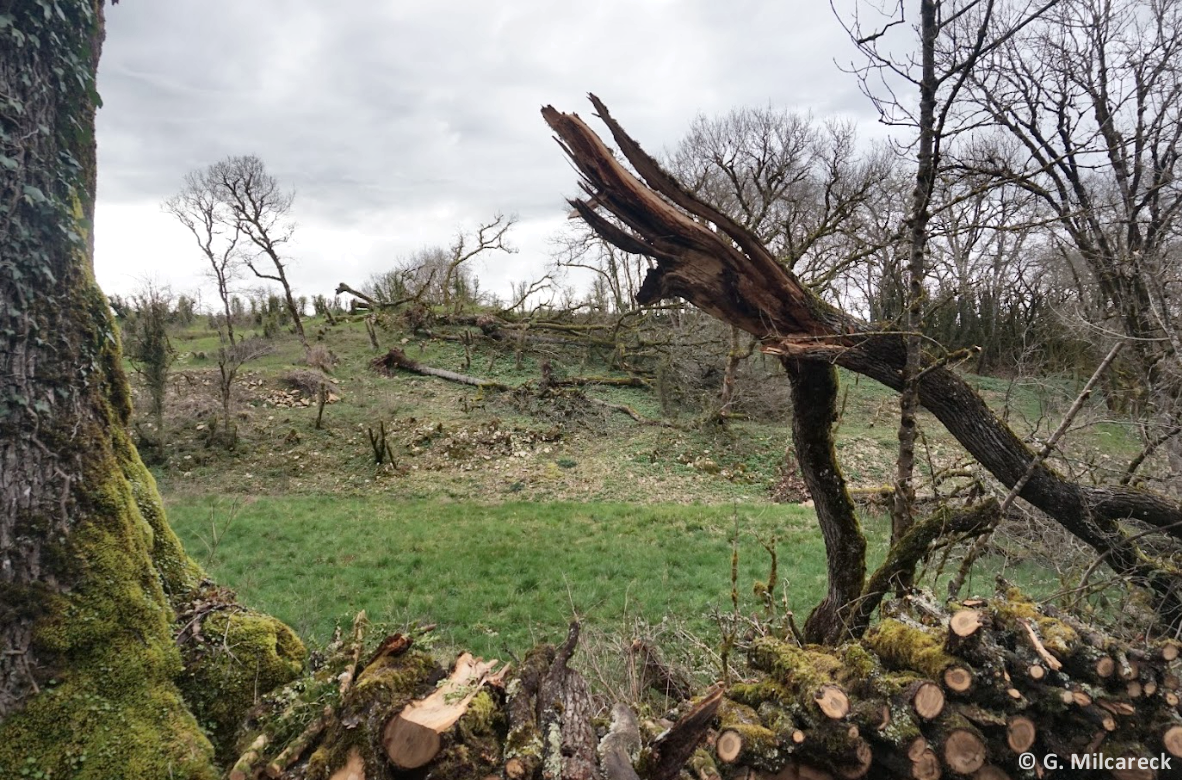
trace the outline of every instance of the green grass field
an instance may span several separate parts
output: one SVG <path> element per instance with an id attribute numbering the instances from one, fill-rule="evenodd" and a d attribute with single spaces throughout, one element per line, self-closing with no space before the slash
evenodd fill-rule
<path id="1" fill-rule="evenodd" d="M 572 616 L 605 630 L 637 620 L 657 624 L 667 615 L 705 639 L 718 635 L 709 617 L 712 610 L 730 610 L 731 538 L 738 527 L 741 605 L 745 612 L 758 609 L 751 585 L 767 578 L 770 558 L 760 542 L 776 537 L 781 580 L 786 582 L 790 606 L 802 615 L 822 597 L 825 581 L 822 543 L 811 512 L 796 506 L 706 506 L 552 502 L 496 504 L 392 501 L 380 498 L 283 497 L 234 502 L 226 499 L 170 500 L 169 518 L 188 549 L 221 582 L 236 588 L 245 602 L 281 618 L 314 643 L 326 641 L 336 623 L 348 624 L 356 610 L 365 609 L 374 620 L 396 626 L 413 622 L 436 623 L 445 643 L 479 652 L 523 651 L 539 640 L 560 637 Z M 881 557 L 882 523 L 868 529 L 876 562 Z"/>
<path id="2" fill-rule="evenodd" d="M 337 402 L 326 407 L 322 429 L 315 428 L 317 408 L 281 400 L 293 374 L 308 373 L 302 349 L 289 333 L 276 337 L 274 353 L 245 367 L 234 390 L 239 447 L 229 452 L 207 436 L 217 419 L 215 335 L 199 323 L 173 337 L 179 356 L 167 413 L 165 458 L 153 465 L 175 527 L 189 551 L 222 583 L 238 590 L 244 602 L 279 617 L 317 644 L 361 609 L 393 629 L 414 621 L 436 623 L 443 643 L 484 653 L 521 652 L 539 640 L 559 637 L 573 616 L 605 632 L 669 620 L 715 646 L 721 635 L 710 614 L 730 607 L 730 539 L 738 526 L 743 612 L 760 610 L 751 584 L 768 576 L 769 557 L 760 542 L 775 536 L 790 606 L 802 618 L 819 600 L 826 584 L 823 544 L 811 508 L 771 503 L 771 488 L 779 481 L 791 435 L 786 420 L 773 417 L 694 426 L 694 410 L 682 410 L 676 428 L 637 425 L 630 417 L 591 407 L 538 401 L 525 408 L 509 393 L 496 393 L 413 375 L 380 376 L 368 368 L 374 351 L 359 320 L 330 327 L 314 319 L 306 325 L 339 359 L 330 377 Z M 842 372 L 842 412 L 836 450 L 852 485 L 873 488 L 891 480 L 896 447 L 897 395 L 874 382 Z M 383 330 L 382 346 L 399 346 L 421 363 L 518 385 L 538 378 L 538 359 L 478 341 L 468 361 L 460 344 Z M 1018 435 L 1046 434 L 1073 398 L 1078 382 L 1064 379 L 1034 383 L 968 376 L 995 409 L 1005 409 Z M 1138 446 L 1128 427 L 1110 421 L 1097 403 L 1088 412 L 1092 425 L 1071 437 L 1078 461 L 1125 463 Z M 922 470 L 954 464 L 962 452 L 950 436 L 925 413 Z M 658 416 L 661 407 L 652 391 L 639 388 L 588 387 L 587 394 Z M 1020 553 L 1018 569 L 1005 572 L 1035 592 L 1055 592 L 1044 562 Z M 367 433 L 382 424 L 388 432 L 395 464 L 375 464 Z M 874 563 L 881 559 L 887 522 L 870 511 L 863 514 Z M 608 373 L 575 353 L 554 358 L 556 368 L 574 374 Z M 973 585 L 986 594 L 1001 562 L 986 561 Z"/>

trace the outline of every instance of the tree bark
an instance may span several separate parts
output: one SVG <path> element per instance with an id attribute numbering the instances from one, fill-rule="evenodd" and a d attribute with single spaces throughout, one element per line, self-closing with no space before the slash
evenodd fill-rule
<path id="1" fill-rule="evenodd" d="M 119 777 L 214 779 L 213 748 L 177 687 L 184 678 L 211 682 L 222 654 L 207 655 L 211 666 L 185 668 L 173 629 L 174 614 L 198 588 L 204 573 L 186 555 L 168 525 L 154 482 L 128 437 L 131 398 L 116 327 L 93 274 L 95 72 L 104 35 L 102 0 L 59 0 L 53 4 L 0 2 L 0 213 L 0 668 L 0 776 L 74 777 L 82 780 Z M 206 615 L 221 621 L 239 661 L 251 665 L 250 686 L 283 684 L 297 672 L 279 658 L 287 676 L 256 678 L 254 647 L 236 643 L 241 632 L 261 641 L 278 660 L 276 621 L 238 609 L 202 613 L 186 622 L 196 632 Z M 227 683 L 220 693 L 220 713 L 239 719 L 252 700 L 252 688 Z M 218 714 L 206 709 L 202 722 L 221 726 Z M 289 631 L 279 643 L 300 646 Z"/>
<path id="2" fill-rule="evenodd" d="M 134 765 L 136 776 L 163 778 L 171 767 L 177 777 L 213 777 L 210 746 L 172 683 L 181 661 L 171 634 L 169 605 L 161 585 L 182 584 L 184 564 L 167 573 L 153 564 L 154 546 L 180 547 L 166 526 L 154 527 L 136 505 L 136 488 L 155 491 L 126 434 L 131 401 L 114 323 L 93 278 L 91 230 L 95 189 L 94 76 L 103 35 L 103 6 L 94 0 L 57 3 L 65 18 L 43 14 L 40 4 L 3 4 L 10 23 L 0 34 L 0 108 L 6 132 L 0 150 L 0 175 L 0 270 L 3 391 L 0 397 L 0 714 L 0 774 L 13 777 L 26 760 L 48 776 L 73 775 L 72 762 L 84 752 L 89 758 L 79 777 L 122 776 Z"/>
<path id="3" fill-rule="evenodd" d="M 577 116 L 545 107 L 542 114 L 583 176 L 582 187 L 600 208 L 608 209 L 624 227 L 606 219 L 584 199 L 571 200 L 572 206 L 597 233 L 623 250 L 648 256 L 656 261 L 636 297 L 642 305 L 677 296 L 760 339 L 764 351 L 800 360 L 827 361 L 865 375 L 901 392 L 907 353 L 901 334 L 881 331 L 819 300 L 749 232 L 715 208 L 690 195 L 613 120 L 604 105 L 592 95 L 591 101 L 636 175 L 626 170 L 597 135 Z M 1182 505 L 1161 495 L 1122 486 L 1087 487 L 1068 480 L 1044 464 L 1037 465 L 1019 495 L 1057 520 L 1060 524 L 1098 551 L 1121 576 L 1150 590 L 1165 628 L 1182 624 L 1182 577 L 1171 567 L 1153 558 L 1132 542 L 1120 522 L 1134 518 L 1182 539 Z M 1011 488 L 1025 475 L 1036 456 L 956 373 L 945 367 L 925 362 L 918 379 L 920 403 L 935 415 L 956 439 L 1002 483 Z"/>
<path id="4" fill-rule="evenodd" d="M 837 418 L 838 383 L 836 370 L 832 365 L 816 361 L 800 361 L 785 357 L 782 361 L 791 382 L 793 410 L 793 446 L 805 483 L 814 502 L 826 549 L 828 576 L 828 589 L 825 598 L 809 615 L 804 626 L 805 640 L 811 643 L 835 645 L 849 637 L 851 611 L 862 592 L 866 571 L 866 543 L 836 455 L 833 428 Z"/>
<path id="5" fill-rule="evenodd" d="M 908 222 L 909 234 L 907 284 L 907 302 L 904 310 L 905 354 L 902 389 L 899 395 L 900 410 L 895 488 L 892 509 L 892 544 L 899 542 L 914 523 L 915 490 L 913 480 L 917 433 L 918 381 L 922 359 L 921 346 L 926 274 L 925 257 L 928 241 L 928 226 L 931 216 L 931 195 L 936 176 L 937 161 L 936 152 L 937 127 L 935 114 L 938 83 L 935 71 L 935 49 L 938 30 L 936 0 L 920 0 L 920 21 L 922 73 L 920 83 L 917 170 Z M 911 585 L 912 571 L 899 572 L 899 593 Z"/>

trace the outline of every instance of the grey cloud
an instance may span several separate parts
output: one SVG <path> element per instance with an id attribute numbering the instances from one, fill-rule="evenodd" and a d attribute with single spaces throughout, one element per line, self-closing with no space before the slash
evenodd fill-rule
<path id="1" fill-rule="evenodd" d="M 231 154 L 258 154 L 279 179 L 297 190 L 296 216 L 309 241 L 295 244 L 302 276 L 320 286 L 346 268 L 358 278 L 425 243 L 447 244 L 458 227 L 471 228 L 497 211 L 521 215 L 522 253 L 488 268 L 486 286 L 507 288 L 508 274 L 542 264 L 548 249 L 536 226 L 559 225 L 577 180 L 537 113 L 544 103 L 590 116 L 585 92 L 599 93 L 629 130 L 652 152 L 673 145 L 697 113 L 718 114 L 738 105 L 778 105 L 874 120 L 853 79 L 838 72 L 832 58 L 848 44 L 828 9 L 819 3 L 757 0 L 606 0 L 585 4 L 532 0 L 493 3 L 453 0 L 432 3 L 286 0 L 172 0 L 112 6 L 99 84 L 106 104 L 99 117 L 100 200 L 150 211 L 179 187 L 186 172 Z M 100 279 L 117 277 L 135 253 L 135 238 L 108 234 L 96 258 Z"/>

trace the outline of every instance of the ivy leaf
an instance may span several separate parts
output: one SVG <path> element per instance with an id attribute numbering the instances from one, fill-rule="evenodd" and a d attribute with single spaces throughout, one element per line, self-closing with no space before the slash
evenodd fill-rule
<path id="1" fill-rule="evenodd" d="M 16 159 L 2 154 L 0 154 L 0 166 L 8 170 L 16 170 L 18 164 Z"/>
<path id="2" fill-rule="evenodd" d="M 27 184 L 23 186 L 23 192 L 26 199 L 30 202 L 36 204 L 44 203 L 48 201 L 48 199 L 40 188 Z"/>
<path id="3" fill-rule="evenodd" d="M 9 14 L 0 14 L 0 30 L 3 30 L 12 26 L 14 22 L 13 16 Z"/>

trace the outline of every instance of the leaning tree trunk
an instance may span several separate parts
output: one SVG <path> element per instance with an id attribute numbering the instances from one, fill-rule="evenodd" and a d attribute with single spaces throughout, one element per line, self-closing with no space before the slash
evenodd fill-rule
<path id="1" fill-rule="evenodd" d="M 0 683 L 0 777 L 147 778 L 214 778 L 213 749 L 176 681 L 205 689 L 217 685 L 225 696 L 210 709 L 196 708 L 205 726 L 238 721 L 261 670 L 269 685 L 283 684 L 299 671 L 300 642 L 275 620 L 239 609 L 225 610 L 224 636 L 237 635 L 236 658 L 253 666 L 250 676 L 232 674 L 224 654 L 206 651 L 199 639 L 174 640 L 174 611 L 193 599 L 203 576 L 167 525 L 154 482 L 128 437 L 130 395 L 114 321 L 93 276 L 91 239 L 95 188 L 95 72 L 103 36 L 102 0 L 59 0 L 53 3 L 0 1 L 0 190 Z M 232 603 L 223 592 L 216 603 Z"/>
<path id="2" fill-rule="evenodd" d="M 825 361 L 861 373 L 901 392 L 907 353 L 902 334 L 881 331 L 823 302 L 775 259 L 754 235 L 713 207 L 687 192 L 615 122 L 597 97 L 590 100 L 639 178 L 624 167 L 606 145 L 576 114 L 564 114 L 547 105 L 541 112 L 582 174 L 581 185 L 589 198 L 570 201 L 578 213 L 601 237 L 625 251 L 647 256 L 656 261 L 636 297 L 642 305 L 677 296 L 762 340 L 763 351 L 804 361 Z M 1019 495 L 1058 521 L 1065 528 L 1094 548 L 1119 575 L 1150 590 L 1165 628 L 1182 626 L 1182 576 L 1171 566 L 1149 555 L 1120 524 L 1125 520 L 1138 520 L 1182 540 L 1182 504 L 1158 494 L 1117 485 L 1092 487 L 1069 481 L 1042 462 L 988 407 L 977 393 L 953 371 L 926 358 L 918 380 L 920 401 L 971 454 L 1008 488 L 1029 475 Z M 619 223 L 597 213 L 600 207 L 611 213 Z"/>
<path id="3" fill-rule="evenodd" d="M 783 364 L 791 380 L 793 409 L 793 443 L 804 480 L 813 499 L 826 548 L 828 590 L 825 598 L 810 614 L 805 624 L 805 639 L 812 643 L 836 645 L 848 637 L 851 612 L 862 594 L 866 575 L 866 541 L 861 531 L 855 508 L 836 458 L 833 429 L 837 419 L 837 400 L 838 382 L 835 368 L 830 364 L 784 358 Z"/>

